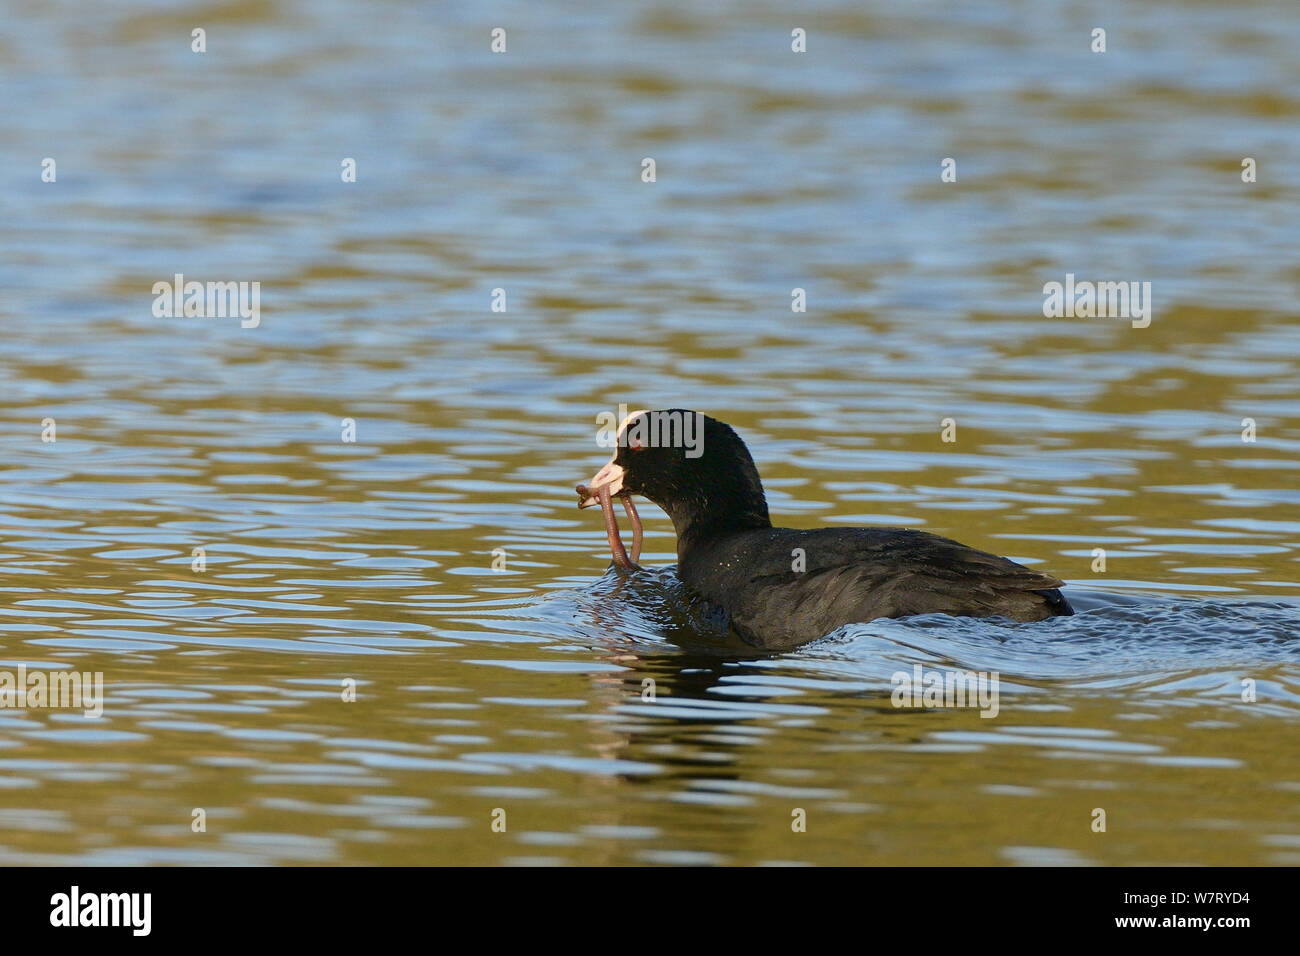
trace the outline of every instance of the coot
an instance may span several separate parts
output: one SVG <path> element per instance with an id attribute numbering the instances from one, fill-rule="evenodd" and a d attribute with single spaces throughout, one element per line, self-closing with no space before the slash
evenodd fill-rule
<path id="1" fill-rule="evenodd" d="M 632 412 L 620 425 L 616 455 L 587 485 L 578 485 L 579 507 L 602 504 L 616 563 L 633 566 L 623 551 L 612 509 L 612 497 L 622 497 L 638 534 L 634 553 L 639 550 L 640 528 L 628 496 L 640 494 L 662 508 L 672 520 L 677 538 L 679 576 L 686 585 L 727 612 L 734 628 L 749 644 L 772 649 L 791 648 L 824 636 L 848 623 L 936 612 L 975 617 L 1003 616 L 1022 622 L 1075 613 L 1060 591 L 1062 580 L 946 538 L 918 530 L 889 528 L 829 528 L 802 530 L 773 527 L 757 469 L 745 444 L 730 426 L 698 412 L 670 409 Z"/>

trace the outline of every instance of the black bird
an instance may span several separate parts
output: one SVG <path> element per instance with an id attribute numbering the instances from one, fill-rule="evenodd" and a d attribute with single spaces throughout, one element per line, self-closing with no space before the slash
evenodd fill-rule
<path id="1" fill-rule="evenodd" d="M 1063 581 L 1015 562 L 924 531 L 892 528 L 828 528 L 801 530 L 772 527 L 759 473 L 745 444 L 730 426 L 695 411 L 672 409 L 632 412 L 620 426 L 616 455 L 587 485 L 579 485 L 580 508 L 600 503 L 605 510 L 616 563 L 627 564 L 611 509 L 611 497 L 622 497 L 640 532 L 628 495 L 643 495 L 671 517 L 678 541 L 678 576 L 690 588 L 725 611 L 738 634 L 750 644 L 769 649 L 791 648 L 824 636 L 848 623 L 936 612 L 973 617 L 1003 616 L 1022 622 L 1075 613 L 1059 590 Z"/>

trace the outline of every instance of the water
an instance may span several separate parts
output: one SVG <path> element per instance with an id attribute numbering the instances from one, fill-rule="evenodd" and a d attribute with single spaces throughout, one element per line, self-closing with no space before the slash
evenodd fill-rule
<path id="1" fill-rule="evenodd" d="M 245 3 L 191 12 L 180 2 L 96 5 L 18 0 L 0 33 L 5 116 L 0 145 L 0 666 L 104 672 L 104 717 L 54 710 L 0 710 L 0 860 L 9 863 L 1300 863 L 1300 526 L 1296 204 L 1287 173 L 1300 146 L 1300 21 L 1293 4 L 1086 3 L 813 5 L 795 15 L 764 1 L 690 12 L 648 1 L 622 5 Z M 672 526 L 647 504 L 647 572 L 627 579 L 612 572 L 598 516 L 576 510 L 573 487 L 601 465 L 594 416 L 619 405 L 696 407 L 737 426 L 756 456 L 778 524 L 921 526 L 1061 575 L 1080 615 L 1030 626 L 932 617 L 858 625 L 798 651 L 767 657 L 721 637 L 675 578 Z M 892 707 L 891 675 L 916 665 L 1000 672 L 1000 712 Z M 1078 279 L 1152 282 L 1153 322 L 1042 318 L 1043 283 Z M 152 283 L 173 277 L 262 282 L 262 320 L 153 317 Z M 1108 27 L 1108 53 L 1088 52 L 1092 26 Z M 788 52 L 792 27 L 809 30 L 808 54 Z M 507 28 L 508 53 L 489 53 L 491 27 Z M 958 183 L 939 182 L 941 158 L 957 159 Z M 358 183 L 339 182 L 342 158 L 357 159 Z M 208 53 L 189 52 L 193 27 L 207 29 Z M 1241 183 L 1242 157 L 1257 159 L 1259 182 Z M 807 290 L 807 314 L 789 311 L 793 288 Z M 657 183 L 640 182 L 642 158 L 656 158 Z M 57 182 L 40 182 L 42 158 L 57 160 Z"/>

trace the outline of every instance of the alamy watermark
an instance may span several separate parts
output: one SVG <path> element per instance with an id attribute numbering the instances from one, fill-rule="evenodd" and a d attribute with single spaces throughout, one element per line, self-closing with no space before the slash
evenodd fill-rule
<path id="1" fill-rule="evenodd" d="M 891 701 L 895 708 L 936 708 L 940 707 L 961 708 L 979 708 L 981 718 L 995 718 L 999 711 L 999 671 L 990 672 L 925 670 L 917 663 L 910 674 L 906 671 L 897 671 L 891 677 L 892 688 Z"/>
<path id="2" fill-rule="evenodd" d="M 103 712 L 103 673 L 65 670 L 44 671 L 30 670 L 23 664 L 19 664 L 16 671 L 0 670 L 0 708 L 82 709 L 86 719 L 99 718 Z"/>
<path id="3" fill-rule="evenodd" d="M 704 429 L 704 417 L 702 413 L 679 410 L 665 411 L 640 411 L 632 413 L 632 420 L 628 422 L 629 414 L 626 404 L 620 404 L 617 412 L 600 412 L 596 416 L 598 446 L 605 448 L 616 447 L 628 447 L 634 450 L 646 447 L 684 447 L 687 458 L 699 458 L 703 453 Z"/>
<path id="4" fill-rule="evenodd" d="M 188 317 L 241 317 L 241 328 L 256 328 L 260 323 L 260 281 L 240 281 L 210 282 L 185 281 L 182 274 L 174 274 L 174 283 L 164 280 L 154 283 L 151 290 L 155 298 L 151 313 L 158 318 Z"/>
<path id="5" fill-rule="evenodd" d="M 1074 273 L 1066 273 L 1065 282 L 1046 282 L 1043 287 L 1043 315 L 1048 318 L 1075 317 L 1088 318 L 1092 317 L 1129 319 L 1133 328 L 1145 328 L 1150 325 L 1152 312 L 1151 282 L 1108 282 L 1075 281 Z"/>

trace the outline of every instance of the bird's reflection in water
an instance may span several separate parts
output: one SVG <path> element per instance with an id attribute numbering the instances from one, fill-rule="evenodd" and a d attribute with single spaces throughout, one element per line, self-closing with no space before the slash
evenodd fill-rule
<path id="1" fill-rule="evenodd" d="M 747 677 L 759 677 L 765 671 L 755 663 L 781 656 L 746 644 L 730 627 L 725 613 L 699 598 L 680 582 L 673 568 L 626 570 L 613 566 L 585 592 L 584 610 L 590 624 L 608 638 L 594 649 L 622 671 L 595 675 L 596 698 L 605 705 L 594 745 L 602 757 L 655 765 L 659 774 L 628 774 L 621 778 L 627 782 L 677 792 L 708 787 L 709 781 L 742 780 L 747 776 L 741 767 L 745 750 L 767 732 L 762 722 L 803 708 L 725 692 Z"/>

